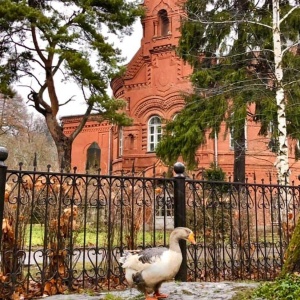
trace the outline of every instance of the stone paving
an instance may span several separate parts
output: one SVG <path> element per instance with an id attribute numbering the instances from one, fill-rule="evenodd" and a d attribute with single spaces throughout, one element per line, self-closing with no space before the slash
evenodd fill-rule
<path id="1" fill-rule="evenodd" d="M 247 289 L 253 289 L 258 286 L 258 283 L 250 282 L 217 282 L 219 283 L 205 282 L 170 282 L 162 284 L 160 292 L 169 294 L 168 300 L 230 300 L 239 291 Z M 114 300 L 106 294 L 118 296 L 117 300 L 140 300 L 145 299 L 143 295 L 135 289 L 129 290 L 130 289 L 122 291 L 112 291 L 108 293 L 99 293 L 98 295 L 90 296 L 86 294 L 80 294 L 58 295 L 42 298 L 48 300 L 94 300 L 109 299 Z"/>

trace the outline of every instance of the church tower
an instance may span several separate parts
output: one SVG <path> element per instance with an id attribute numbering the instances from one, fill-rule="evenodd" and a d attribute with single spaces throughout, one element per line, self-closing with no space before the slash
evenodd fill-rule
<path id="1" fill-rule="evenodd" d="M 84 172 L 87 166 L 95 163 L 94 170 L 100 167 L 102 174 L 118 174 L 123 171 L 138 175 L 145 171 L 145 176 L 153 176 L 154 166 L 156 175 L 162 175 L 168 169 L 156 156 L 155 149 L 162 136 L 163 125 L 166 120 L 172 120 L 180 110 L 184 107 L 183 92 L 191 91 L 192 87 L 188 77 L 192 74 L 192 68 L 176 55 L 176 48 L 179 43 L 181 18 L 184 17 L 183 4 L 184 0 L 145 0 L 142 5 L 145 9 L 145 15 L 141 21 L 143 33 L 139 49 L 127 66 L 125 74 L 119 78 L 115 78 L 111 83 L 112 90 L 115 97 L 123 99 L 127 102 L 126 113 L 133 119 L 133 125 L 126 127 L 116 126 L 106 122 L 100 124 L 90 119 L 74 141 L 72 149 L 72 164 L 78 168 L 76 172 Z M 259 125 L 250 118 L 246 122 L 245 130 L 246 142 L 246 176 L 250 182 L 256 179 L 268 178 L 271 172 L 276 179 L 276 170 L 274 163 L 276 157 L 270 146 L 270 136 L 259 136 Z M 196 154 L 198 162 L 198 170 L 195 170 L 195 175 L 200 177 L 202 171 L 210 167 L 211 163 L 217 163 L 223 170 L 228 178 L 233 176 L 234 154 L 234 148 L 230 130 L 223 124 L 221 131 L 214 139 L 207 138 L 207 143 L 199 148 Z M 62 117 L 65 134 L 71 133 L 80 120 L 81 116 Z M 296 160 L 293 148 L 288 150 L 293 171 L 291 180 L 297 180 L 300 172 L 300 161 Z M 100 157 L 88 157 L 92 145 L 95 153 L 100 153 Z"/>
<path id="2" fill-rule="evenodd" d="M 183 108 L 184 102 L 181 95 L 183 91 L 189 91 L 191 87 L 188 77 L 191 73 L 191 67 L 185 63 L 176 55 L 175 51 L 180 35 L 180 20 L 183 15 L 183 11 L 178 0 L 145 0 L 143 4 L 147 15 L 142 19 L 143 35 L 140 48 L 128 65 L 125 76 L 114 80 L 111 85 L 115 97 L 125 99 L 127 103 L 127 113 L 134 120 L 132 126 L 121 128 L 114 132 L 113 154 L 112 167 L 114 171 L 122 170 L 130 170 L 134 167 L 134 171 L 144 171 L 156 164 L 158 173 L 165 171 L 155 153 L 155 148 L 161 137 L 163 121 L 172 119 Z"/>

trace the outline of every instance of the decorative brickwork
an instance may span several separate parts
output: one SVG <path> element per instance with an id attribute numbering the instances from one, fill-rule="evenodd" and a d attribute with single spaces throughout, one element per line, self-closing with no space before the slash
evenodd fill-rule
<path id="1" fill-rule="evenodd" d="M 107 123 L 100 124 L 93 121 L 88 121 L 85 127 L 75 140 L 73 144 L 72 159 L 73 166 L 77 166 L 79 172 L 85 172 L 86 152 L 89 146 L 95 141 L 101 149 L 101 173 L 106 174 L 111 171 L 116 173 L 123 169 L 131 173 L 133 166 L 136 171 L 146 171 L 146 175 L 152 175 L 154 165 L 161 166 L 156 171 L 161 174 L 168 170 L 157 158 L 154 152 L 147 152 L 149 140 L 148 121 L 153 116 L 158 116 L 162 121 L 171 119 L 185 106 L 181 93 L 191 91 L 191 85 L 188 79 L 192 72 L 190 66 L 182 61 L 176 54 L 175 50 L 180 36 L 180 17 L 185 14 L 178 5 L 178 0 L 145 0 L 143 5 L 147 8 L 146 15 L 142 21 L 144 32 L 140 48 L 129 63 L 124 76 L 113 80 L 111 84 L 114 96 L 118 98 L 126 99 L 127 103 L 126 111 L 133 120 L 133 126 L 123 128 L 123 134 L 119 135 L 119 128 Z M 274 166 L 275 155 L 268 146 L 270 141 L 268 137 L 258 136 L 259 125 L 249 118 L 247 125 L 246 173 L 250 181 L 271 177 L 276 178 L 276 170 Z M 196 155 L 200 166 L 192 173 L 201 176 L 204 169 L 209 167 L 212 162 L 217 162 L 226 173 L 228 177 L 232 177 L 234 157 L 229 141 L 230 136 L 224 125 L 217 139 L 209 139 L 207 133 L 207 144 L 199 148 Z M 298 182 L 297 178 L 300 173 L 300 163 L 294 160 L 295 142 L 292 142 L 289 150 L 292 169 L 291 180 Z M 63 118 L 65 133 L 71 133 L 75 125 L 79 122 L 80 116 Z M 163 14 L 164 20 L 160 19 Z M 119 141 L 122 135 L 123 140 Z"/>

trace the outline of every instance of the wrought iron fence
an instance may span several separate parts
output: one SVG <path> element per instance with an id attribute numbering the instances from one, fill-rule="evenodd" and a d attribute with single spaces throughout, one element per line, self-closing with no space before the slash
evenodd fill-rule
<path id="1" fill-rule="evenodd" d="M 287 186 L 256 184 L 245 184 L 218 182 L 192 181 L 186 180 L 187 225 L 195 231 L 198 243 L 196 248 L 189 248 L 190 261 L 189 266 L 189 272 L 191 280 L 199 280 L 212 281 L 246 279 L 259 280 L 267 280 L 274 279 L 282 267 L 286 248 L 298 218 L 299 206 L 299 186 Z"/>
<path id="2" fill-rule="evenodd" d="M 179 164 L 174 178 L 149 178 L 142 176 L 116 176 L 62 173 L 15 170 L 7 170 L 3 218 L 1 251 L 0 296 L 4 299 L 15 293 L 24 294 L 26 299 L 43 294 L 57 294 L 65 290 L 88 289 L 106 290 L 126 287 L 123 271 L 118 262 L 119 257 L 125 249 L 137 249 L 168 244 L 168 236 L 174 226 L 188 226 L 195 232 L 197 245 L 182 245 L 185 263 L 179 273 L 179 279 L 195 281 L 212 281 L 246 279 L 260 280 L 273 279 L 282 266 L 284 253 L 297 219 L 299 207 L 299 187 L 257 184 L 242 184 L 226 182 L 211 182 L 185 178 L 183 174 L 184 169 Z"/>

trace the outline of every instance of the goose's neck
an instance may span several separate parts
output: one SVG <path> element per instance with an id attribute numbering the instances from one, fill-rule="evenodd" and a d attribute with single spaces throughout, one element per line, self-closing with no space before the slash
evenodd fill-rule
<path id="1" fill-rule="evenodd" d="M 169 249 L 173 251 L 180 252 L 181 252 L 181 250 L 179 244 L 179 240 L 176 236 L 172 235 L 170 237 L 169 245 Z"/>

